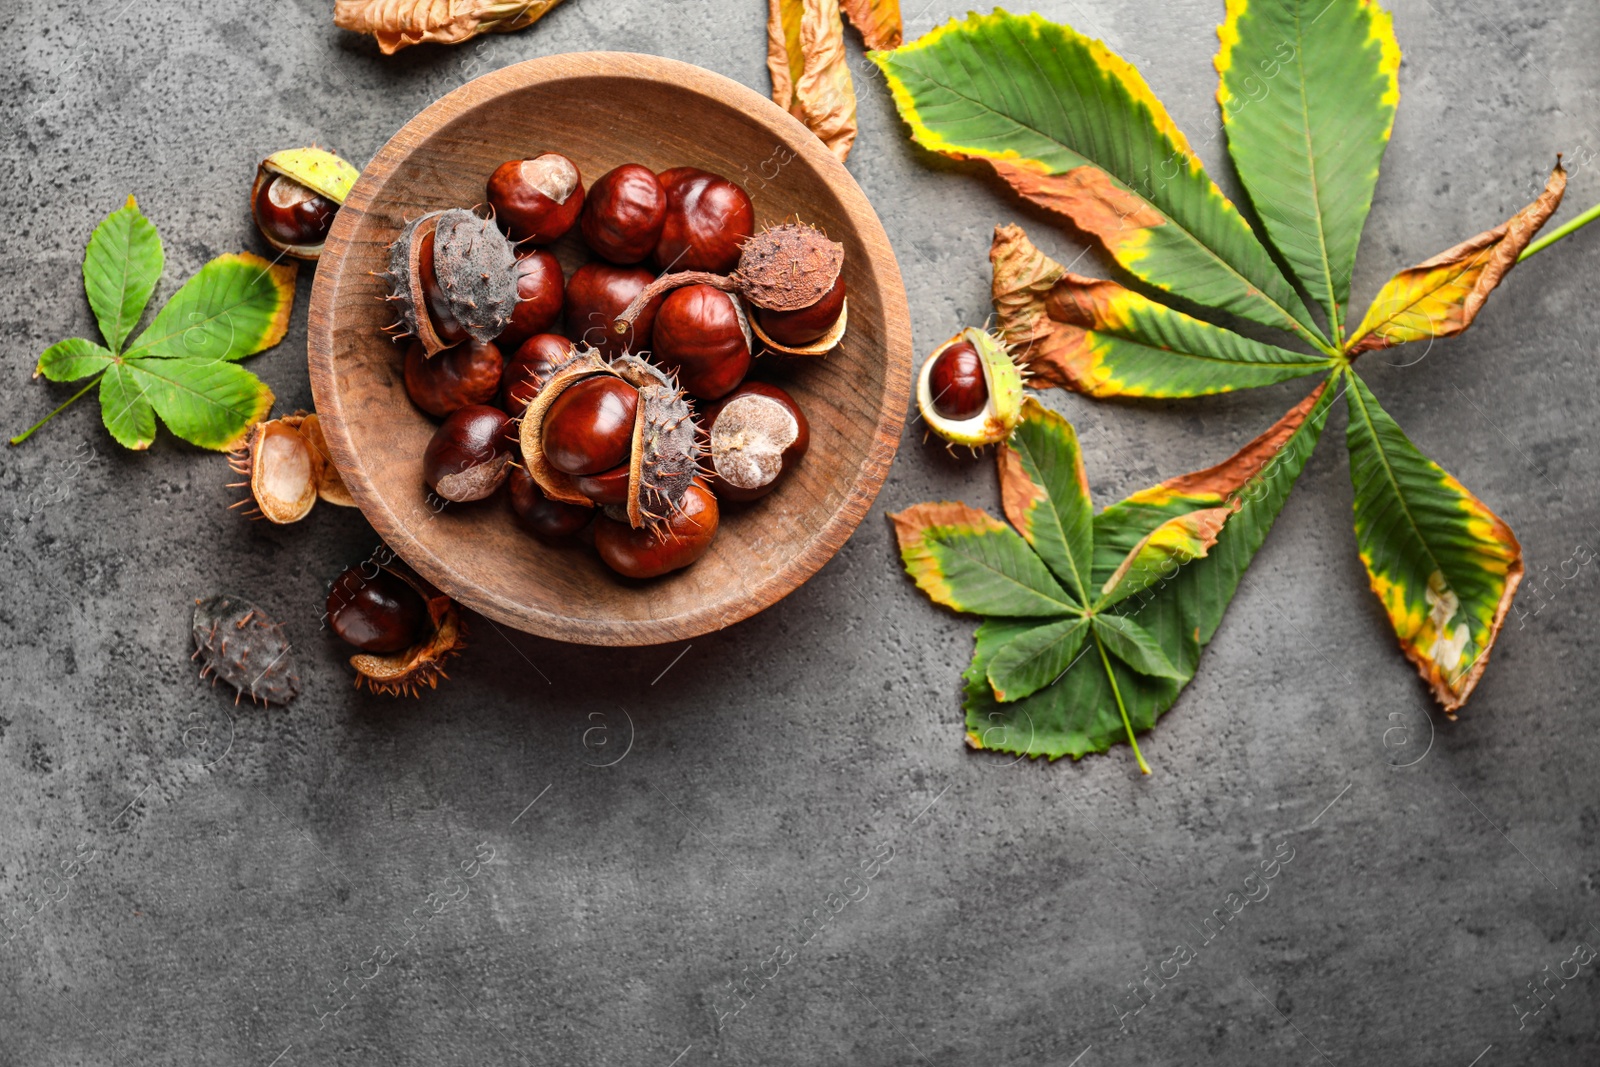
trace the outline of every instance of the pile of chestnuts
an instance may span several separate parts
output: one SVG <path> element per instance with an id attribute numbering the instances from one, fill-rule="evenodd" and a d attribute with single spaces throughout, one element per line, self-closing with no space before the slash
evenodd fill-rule
<path id="1" fill-rule="evenodd" d="M 628 578 L 647 579 L 689 566 L 706 553 L 719 527 L 719 501 L 747 502 L 768 494 L 807 451 L 810 425 L 794 398 L 775 384 L 746 380 L 758 355 L 822 355 L 838 344 L 848 322 L 841 247 L 810 226 L 791 222 L 758 230 L 751 197 L 735 182 L 691 166 L 656 173 L 635 162 L 617 166 L 588 185 L 570 158 L 548 152 L 500 165 L 486 181 L 486 210 L 436 210 L 408 222 L 389 250 L 386 298 L 398 316 L 389 332 L 406 345 L 401 360 L 406 391 L 417 408 L 440 422 L 422 457 L 422 481 L 440 498 L 457 503 L 488 500 L 502 490 L 520 527 L 543 543 L 588 543 L 612 570 Z M 556 243 L 568 260 L 587 259 L 568 274 L 551 246 Z"/>

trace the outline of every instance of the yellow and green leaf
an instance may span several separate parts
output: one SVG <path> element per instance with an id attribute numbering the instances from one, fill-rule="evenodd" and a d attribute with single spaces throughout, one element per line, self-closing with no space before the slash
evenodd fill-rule
<path id="1" fill-rule="evenodd" d="M 1209 177 L 1187 140 L 1137 71 L 1100 42 L 1036 15 L 1016 16 L 1000 10 L 953 21 L 892 52 L 872 52 L 917 143 L 955 159 L 983 159 L 1019 193 L 1096 237 L 1118 264 L 1145 283 L 1185 299 L 1294 333 L 1323 350 L 1329 345 L 1304 304 L 1243 217 Z"/>
<path id="2" fill-rule="evenodd" d="M 1373 0 L 1228 0 L 1215 65 L 1220 78 L 1217 93 L 1231 157 L 1268 236 L 1305 290 L 1324 308 L 1334 340 L 1342 338 L 1356 253 L 1398 107 L 1400 52 L 1389 13 Z"/>
<path id="3" fill-rule="evenodd" d="M 1337 362 L 1327 355 L 1306 355 L 1259 342 L 1177 311 L 1116 283 L 1073 274 L 1042 254 L 1017 225 L 997 226 L 990 253 L 993 271 L 992 290 L 1000 333 L 1029 371 L 1034 387 L 1059 386 L 1097 397 L 1190 397 L 1269 385 L 1333 368 Z"/>
<path id="4" fill-rule="evenodd" d="M 979 509 L 955 503 L 918 504 L 890 517 L 895 529 L 906 571 L 933 601 L 962 612 L 1023 617 L 1048 617 L 1079 613 L 1083 610 L 1055 580 L 1043 562 L 1017 533 Z"/>
<path id="5" fill-rule="evenodd" d="M 1355 373 L 1347 371 L 1349 419 L 1347 434 L 1354 491 L 1355 528 L 1359 550 L 1374 591 L 1383 604 L 1406 656 L 1414 663 L 1446 712 L 1452 715 L 1465 702 L 1480 677 L 1524 571 L 1520 544 L 1505 522 L 1414 446 Z"/>
<path id="6" fill-rule="evenodd" d="M 1079 443 L 1072 425 L 1065 418 L 1048 410 L 1031 397 L 1024 402 L 1022 421 L 997 451 L 1002 502 L 1006 516 L 1081 605 L 1091 601 L 1090 575 L 1093 562 L 1093 508 Z"/>
<path id="7" fill-rule="evenodd" d="M 239 360 L 277 344 L 286 333 L 293 304 L 297 268 L 295 263 L 273 263 L 248 252 L 217 256 L 188 280 L 162 309 L 129 350 L 129 356 L 210 360 Z"/>
<path id="8" fill-rule="evenodd" d="M 1507 221 L 1396 275 L 1380 291 L 1346 349 L 1352 354 L 1390 347 L 1401 343 L 1460 334 L 1470 326 L 1488 298 L 1559 205 L 1566 187 L 1566 172 L 1558 161 L 1539 197 Z"/>
<path id="9" fill-rule="evenodd" d="M 1206 555 L 1214 544 L 1232 513 L 1232 507 L 1220 506 L 1199 509 L 1166 520 L 1144 537 L 1125 557 L 1100 588 L 1096 610 L 1117 604 L 1158 584 L 1173 579 L 1183 565 Z"/>

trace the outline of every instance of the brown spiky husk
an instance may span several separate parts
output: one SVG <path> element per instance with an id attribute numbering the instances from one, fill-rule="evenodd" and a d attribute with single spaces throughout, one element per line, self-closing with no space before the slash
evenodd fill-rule
<path id="1" fill-rule="evenodd" d="M 246 480 L 230 483 L 229 488 L 247 488 L 250 496 L 229 506 L 234 509 L 253 502 L 255 507 L 244 513 L 253 519 L 264 518 L 276 524 L 291 524 L 304 518 L 319 499 L 341 506 L 356 506 L 333 462 L 321 430 L 319 417 L 315 413 L 297 412 L 274 420 L 258 423 L 239 447 L 228 453 L 229 467 Z M 292 500 L 270 492 L 269 450 L 274 443 L 288 447 L 302 455 L 306 465 L 304 486 Z"/>
<path id="2" fill-rule="evenodd" d="M 775 311 L 791 311 L 811 306 L 828 294 L 839 277 L 844 261 L 844 247 L 807 223 L 791 222 L 766 228 L 745 242 L 734 276 L 740 291 L 753 305 Z"/>
<path id="3" fill-rule="evenodd" d="M 375 693 L 396 696 L 402 695 L 419 696 L 422 687 L 436 688 L 439 680 L 448 677 L 443 668 L 445 663 L 464 648 L 465 625 L 458 606 L 435 587 L 396 560 L 381 568 L 408 584 L 422 596 L 427 606 L 433 631 L 429 637 L 405 650 L 387 655 L 361 653 L 350 657 L 350 664 L 357 671 L 356 687 L 367 686 Z"/>
<path id="4" fill-rule="evenodd" d="M 285 705 L 298 695 L 301 682 L 290 655 L 290 644 L 283 634 L 281 624 L 274 623 L 261 609 L 241 598 L 221 594 L 204 600 L 197 599 L 191 630 L 197 648 L 192 658 L 202 660 L 200 676 L 228 682 L 236 691 L 235 705 L 245 696 L 258 703 Z"/>
<path id="5" fill-rule="evenodd" d="M 434 274 L 449 303 L 449 313 L 479 344 L 494 341 L 509 322 L 518 298 L 514 247 L 492 222 L 464 208 L 426 213 L 406 225 L 390 248 L 388 269 L 384 274 L 391 287 L 385 299 L 396 308 L 401 320 L 391 329 L 396 337 L 416 336 L 430 357 L 448 346 L 438 337 L 427 311 L 420 269 L 421 244 L 432 237 Z"/>

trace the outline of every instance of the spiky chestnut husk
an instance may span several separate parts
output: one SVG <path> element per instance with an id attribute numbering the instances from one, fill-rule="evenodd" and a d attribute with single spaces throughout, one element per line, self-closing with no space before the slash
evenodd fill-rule
<path id="1" fill-rule="evenodd" d="M 359 174 L 356 168 L 335 154 L 314 146 L 276 152 L 260 164 L 251 192 L 252 215 L 263 186 L 275 176 L 287 177 L 337 205 L 343 204 Z M 258 225 L 264 238 L 275 250 L 303 260 L 317 261 L 325 243 L 305 244 L 284 243 L 262 226 Z"/>
<path id="2" fill-rule="evenodd" d="M 845 248 L 809 224 L 794 222 L 768 227 L 744 243 L 738 264 L 728 276 L 690 270 L 662 276 L 641 291 L 613 323 L 613 331 L 624 334 L 644 307 L 666 291 L 690 284 L 705 284 L 739 296 L 759 308 L 775 311 L 794 311 L 812 306 L 827 296 L 841 274 Z M 792 355 L 817 355 L 837 345 L 846 327 L 846 310 L 843 306 L 833 327 L 817 341 L 804 347 L 786 347 L 755 331 L 769 347 Z"/>
<path id="3" fill-rule="evenodd" d="M 923 364 L 918 376 L 916 390 L 919 411 L 932 431 L 951 444 L 966 445 L 973 449 L 1006 440 L 1020 422 L 1022 413 L 1023 373 L 1013 361 L 1003 342 L 981 329 L 967 328 L 936 348 Z M 930 384 L 935 364 L 944 351 L 964 341 L 972 344 L 982 361 L 987 397 L 981 411 L 966 419 L 953 420 L 940 414 L 935 405 L 936 398 Z"/>
<path id="4" fill-rule="evenodd" d="M 546 495 L 561 502 L 592 507 L 594 502 L 579 489 L 576 478 L 552 466 L 542 446 L 545 415 L 560 394 L 579 380 L 601 374 L 614 375 L 639 390 L 631 452 L 628 499 L 624 510 L 632 527 L 639 528 L 666 520 L 678 507 L 701 467 L 702 446 L 691 406 L 673 376 L 638 356 L 622 355 L 608 362 L 598 350 L 580 344 L 568 359 L 557 364 L 524 413 L 520 429 L 520 444 L 526 469 Z"/>
<path id="5" fill-rule="evenodd" d="M 422 261 L 423 243 L 431 238 L 433 271 L 449 307 L 439 310 L 459 324 L 468 336 L 482 344 L 494 341 L 511 320 L 518 299 L 516 257 L 512 244 L 492 222 L 464 209 L 430 212 L 408 223 L 390 247 L 388 270 L 380 275 L 390 281 L 390 293 L 384 298 L 398 309 L 400 320 L 389 329 L 395 337 L 416 336 L 430 357 L 450 346 L 438 333 L 428 311 Z"/>
<path id="6" fill-rule="evenodd" d="M 285 705 L 298 695 L 301 682 L 290 655 L 290 642 L 283 636 L 281 624 L 275 623 L 260 609 L 244 599 L 220 594 L 204 600 L 197 598 L 191 630 L 197 649 L 191 658 L 202 660 L 201 678 L 210 677 L 214 685 L 219 678 L 236 689 L 235 705 L 245 696 L 258 703 Z"/>
<path id="7" fill-rule="evenodd" d="M 419 696 L 421 687 L 436 688 L 439 680 L 448 677 L 443 668 L 445 663 L 464 648 L 465 625 L 457 605 L 440 591 L 395 559 L 381 569 L 406 583 L 420 595 L 427 607 L 431 634 L 411 647 L 393 654 L 358 653 L 348 660 L 357 673 L 355 684 L 358 689 L 364 684 L 376 693 L 395 696 L 404 695 Z"/>
<path id="8" fill-rule="evenodd" d="M 248 488 L 251 496 L 230 506 L 236 508 L 253 502 L 255 507 L 245 513 L 253 518 L 263 518 L 275 524 L 293 524 L 306 516 L 319 498 L 340 506 L 356 506 L 333 463 L 316 414 L 302 412 L 257 424 L 241 446 L 228 454 L 231 470 L 247 480 L 228 484 L 230 488 Z"/>

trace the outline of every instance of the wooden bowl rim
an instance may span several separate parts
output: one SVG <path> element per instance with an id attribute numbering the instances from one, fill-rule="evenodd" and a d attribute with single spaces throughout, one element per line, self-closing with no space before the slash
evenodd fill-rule
<path id="1" fill-rule="evenodd" d="M 762 611 L 800 586 L 837 553 L 867 514 L 885 480 L 897 450 L 910 397 L 912 352 L 909 310 L 898 265 L 879 218 L 852 175 L 803 124 L 761 94 L 718 73 L 678 60 L 629 52 L 581 52 L 525 60 L 471 80 L 426 107 L 398 130 L 366 166 L 347 198 L 330 231 L 313 283 L 308 324 L 308 362 L 314 401 L 332 459 L 364 516 L 395 553 L 449 596 L 487 618 L 525 632 L 576 643 L 619 646 L 659 644 L 690 639 L 729 626 Z M 866 265 L 883 297 L 885 383 L 872 440 L 841 505 L 822 527 L 813 532 L 782 567 L 736 598 L 665 617 L 634 620 L 581 619 L 543 610 L 486 590 L 459 575 L 452 566 L 416 539 L 380 496 L 355 456 L 333 380 L 334 320 L 344 261 L 357 216 L 370 210 L 376 191 L 408 156 L 411 148 L 466 112 L 498 96 L 552 81 L 625 78 L 661 83 L 712 98 L 760 123 L 821 175 L 857 229 L 881 249 Z"/>

